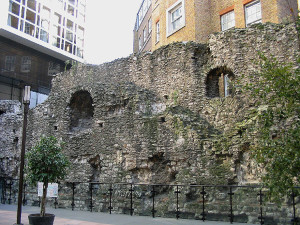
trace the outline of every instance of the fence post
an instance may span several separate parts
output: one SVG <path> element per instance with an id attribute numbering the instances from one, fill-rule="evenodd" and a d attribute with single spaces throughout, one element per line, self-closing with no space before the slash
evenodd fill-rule
<path id="1" fill-rule="evenodd" d="M 9 204 L 11 204 L 12 196 L 12 188 L 13 180 L 11 179 L 8 180 L 10 181 L 8 185 L 9 185 L 9 199 L 8 200 Z"/>
<path id="2" fill-rule="evenodd" d="M 232 188 L 230 185 L 230 192 L 228 194 L 230 197 L 230 215 L 228 217 L 230 218 L 230 222 L 232 225 L 234 217 L 233 212 L 233 205 L 232 196 L 235 194 L 232 192 Z"/>
<path id="3" fill-rule="evenodd" d="M 57 209 L 58 202 L 57 201 L 57 197 L 55 197 L 55 203 L 54 201 L 55 209 Z"/>
<path id="4" fill-rule="evenodd" d="M 130 192 L 130 214 L 132 217 L 134 209 L 133 208 L 133 185 L 132 182 L 129 190 Z"/>
<path id="5" fill-rule="evenodd" d="M 28 184 L 24 183 L 23 188 L 24 193 L 22 194 L 24 194 L 23 197 L 23 206 L 25 206 L 27 201 L 26 200 L 26 189 L 27 185 Z"/>
<path id="6" fill-rule="evenodd" d="M 179 213 L 180 215 L 179 206 L 179 193 L 181 193 L 179 190 L 179 189 L 178 185 L 177 185 L 175 193 L 176 193 L 176 204 L 177 202 L 176 206 L 177 204 L 176 209 L 176 219 L 179 219 Z"/>
<path id="7" fill-rule="evenodd" d="M 151 190 L 152 196 L 152 216 L 154 219 L 156 211 L 155 208 L 155 196 L 156 190 L 155 192 L 155 187 L 156 186 L 152 185 L 152 192 Z"/>
<path id="8" fill-rule="evenodd" d="M 292 198 L 293 210 L 293 219 L 291 221 L 293 225 L 297 225 L 299 221 L 299 218 L 296 217 L 296 206 L 295 199 L 296 195 L 294 191 L 292 189 L 292 196 L 291 194 Z"/>
<path id="9" fill-rule="evenodd" d="M 263 198 L 262 190 L 261 189 L 258 195 L 259 196 L 260 210 L 260 216 L 257 218 L 260 220 L 260 224 L 263 225 L 264 224 L 263 209 L 262 207 L 263 201 L 262 197 Z"/>
<path id="10" fill-rule="evenodd" d="M 206 187 L 202 186 L 202 191 L 200 193 L 202 196 L 202 209 L 203 209 L 201 214 L 202 216 L 201 220 L 204 222 L 206 220 L 205 205 L 205 197 L 206 191 L 205 193 L 205 188 Z"/>
<path id="11" fill-rule="evenodd" d="M 90 203 L 89 208 L 90 206 L 90 212 L 92 212 L 94 206 L 93 205 L 93 183 L 90 183 Z"/>
<path id="12" fill-rule="evenodd" d="M 72 205 L 72 211 L 74 211 L 75 203 L 75 182 L 72 182 L 72 202 L 71 207 Z"/>
<path id="13" fill-rule="evenodd" d="M 112 193 L 113 189 L 112 188 L 112 184 L 110 184 L 109 192 L 110 198 L 109 205 L 108 209 L 109 209 L 111 215 L 112 208 L 113 210 L 112 205 Z"/>
<path id="14" fill-rule="evenodd" d="M 2 193 L 1 200 L 2 204 L 5 204 L 6 202 L 6 178 L 3 178 L 2 183 Z"/>

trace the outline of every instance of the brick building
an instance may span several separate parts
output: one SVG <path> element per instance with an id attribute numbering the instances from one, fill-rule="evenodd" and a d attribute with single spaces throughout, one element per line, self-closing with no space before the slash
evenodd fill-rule
<path id="1" fill-rule="evenodd" d="M 134 52 L 152 51 L 162 46 L 173 42 L 182 41 L 194 41 L 203 43 L 207 42 L 209 35 L 215 32 L 223 31 L 234 27 L 239 28 L 243 28 L 255 23 L 264 23 L 269 22 L 276 23 L 280 23 L 294 20 L 297 16 L 298 7 L 297 0 L 144 0 L 138 12 L 134 32 Z"/>
<path id="2" fill-rule="evenodd" d="M 31 95 L 31 108 L 45 100 L 50 91 L 52 77 L 57 73 L 62 72 L 65 68 L 65 62 L 69 60 L 83 61 L 84 38 L 85 26 L 85 14 L 86 0 L 6 0 L 2 2 L 0 13 L 0 100 L 21 100 L 23 87 L 30 84 L 32 90 Z"/>

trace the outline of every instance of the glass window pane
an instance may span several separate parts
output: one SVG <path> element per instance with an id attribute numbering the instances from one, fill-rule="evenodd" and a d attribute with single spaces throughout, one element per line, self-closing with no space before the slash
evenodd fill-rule
<path id="1" fill-rule="evenodd" d="M 70 4 L 75 5 L 75 0 L 68 0 L 68 1 Z"/>
<path id="2" fill-rule="evenodd" d="M 67 30 L 66 33 L 66 39 L 71 42 L 73 42 L 73 33 Z"/>
<path id="3" fill-rule="evenodd" d="M 67 20 L 67 28 L 71 30 L 73 30 L 73 22 L 69 20 Z"/>
<path id="4" fill-rule="evenodd" d="M 23 56 L 21 59 L 21 72 L 30 72 L 31 66 L 31 57 L 27 56 Z"/>
<path id="5" fill-rule="evenodd" d="M 18 29 L 19 22 L 18 18 L 9 14 L 8 17 L 8 19 L 7 24 L 12 27 Z"/>
<path id="6" fill-rule="evenodd" d="M 9 11 L 16 15 L 19 15 L 20 11 L 20 5 L 14 2 L 10 1 L 9 6 Z"/>
<path id="7" fill-rule="evenodd" d="M 25 26 L 24 31 L 25 33 L 30 35 L 33 36 L 34 36 L 34 26 L 31 24 L 27 22 L 25 22 Z"/>
<path id="8" fill-rule="evenodd" d="M 74 7 L 70 5 L 68 5 L 68 10 L 67 11 L 70 15 L 74 16 L 75 12 Z"/>
<path id="9" fill-rule="evenodd" d="M 235 27 L 235 20 L 234 11 L 230 11 L 232 12 L 229 12 L 221 16 L 221 30 L 223 31 L 233 27 Z"/>
<path id="10" fill-rule="evenodd" d="M 72 44 L 68 42 L 65 42 L 65 51 L 70 52 L 68 53 L 72 53 Z"/>
<path id="11" fill-rule="evenodd" d="M 35 11 L 36 11 L 36 0 L 27 0 L 27 7 Z"/>
<path id="12" fill-rule="evenodd" d="M 261 12 L 261 5 L 260 1 L 256 1 L 258 2 L 251 3 L 245 6 L 246 22 L 246 24 L 247 26 L 253 23 L 256 23 L 261 22 L 261 17 L 262 19 Z"/>
<path id="13" fill-rule="evenodd" d="M 26 13 L 26 20 L 32 23 L 35 23 L 35 13 L 30 10 L 27 10 Z"/>
<path id="14" fill-rule="evenodd" d="M 48 42 L 48 33 L 44 30 L 41 29 L 40 32 L 40 40 L 45 41 L 43 42 Z"/>

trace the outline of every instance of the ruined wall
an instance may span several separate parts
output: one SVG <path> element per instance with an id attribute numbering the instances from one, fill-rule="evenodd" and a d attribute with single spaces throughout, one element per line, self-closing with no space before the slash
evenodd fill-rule
<path id="1" fill-rule="evenodd" d="M 69 178 L 73 181 L 96 181 L 166 183 L 229 184 L 258 182 L 255 167 L 253 167 L 247 151 L 250 143 L 241 143 L 241 133 L 236 124 L 244 119 L 251 110 L 251 105 L 245 97 L 238 93 L 225 97 L 212 97 L 207 94 L 209 74 L 229 72 L 231 79 L 254 73 L 258 69 L 254 63 L 259 51 L 267 55 L 275 55 L 282 61 L 295 61 L 298 44 L 296 31 L 292 24 L 287 26 L 270 24 L 264 25 L 259 24 L 246 29 L 237 29 L 212 35 L 207 46 L 190 42 L 186 43 L 177 43 L 161 48 L 154 52 L 141 55 L 135 55 L 98 66 L 90 65 L 82 65 L 74 66 L 73 70 L 59 75 L 53 82 L 53 88 L 48 100 L 30 113 L 30 126 L 29 140 L 32 145 L 42 134 L 53 134 L 66 143 L 66 152 L 73 163 Z M 227 147 L 223 139 L 224 135 L 232 141 L 233 145 Z M 220 90 L 222 93 L 222 83 L 216 80 Z"/>
<path id="2" fill-rule="evenodd" d="M 236 29 L 212 35 L 207 45 L 190 42 L 186 43 L 176 43 L 161 48 L 151 53 L 135 55 L 97 66 L 93 65 L 74 65 L 72 70 L 58 75 L 53 81 L 53 88 L 47 101 L 30 111 L 28 124 L 27 149 L 35 144 L 42 135 L 53 135 L 65 143 L 65 152 L 71 160 L 72 164 L 67 180 L 74 182 L 123 182 L 177 184 L 248 184 L 259 183 L 259 170 L 249 155 L 249 147 L 255 136 L 243 128 L 243 124 L 254 109 L 254 102 L 239 92 L 238 86 L 225 92 L 225 77 L 232 81 L 246 75 L 241 82 L 249 82 L 249 75 L 254 74 L 260 69 L 256 62 L 259 51 L 268 56 L 275 55 L 281 62 L 294 62 L 298 56 L 298 36 L 293 24 L 286 25 L 258 24 L 245 29 Z M 240 221 L 257 222 L 257 191 L 239 190 L 234 189 L 236 206 L 234 213 L 243 215 Z M 207 205 L 211 219 L 219 219 L 228 220 L 228 209 L 222 204 L 228 200 L 228 189 L 223 190 L 209 190 Z M 201 209 L 201 193 L 186 186 L 180 197 L 183 203 L 181 210 L 190 218 L 200 218 Z M 160 201 L 157 205 L 157 213 L 162 216 L 175 215 L 173 188 L 159 188 L 156 197 Z M 136 214 L 149 215 L 152 202 L 149 189 L 141 193 L 136 189 L 139 203 L 136 203 Z M 78 187 L 76 205 L 87 211 L 89 203 L 88 197 L 89 185 L 82 184 Z M 15 137 L 8 128 L 2 136 L 7 136 L 6 149 L 1 150 L 1 154 L 11 155 L 15 164 L 18 160 L 13 141 Z M 285 208 L 282 212 L 271 205 L 268 209 L 274 213 L 267 216 L 274 217 L 269 224 L 275 224 L 275 220 L 285 224 L 291 214 L 291 208 Z M 59 207 L 71 207 L 70 187 L 63 187 L 59 202 Z M 122 196 L 126 196 L 125 187 L 124 192 L 118 189 L 116 194 L 121 200 L 113 210 L 123 212 L 128 205 L 122 201 Z M 103 211 L 107 210 L 107 200 L 96 199 L 96 210 Z M 103 185 L 97 191 L 100 197 L 109 188 Z M 244 195 L 253 197 L 245 202 Z M 7 172 L 7 175 L 16 176 L 17 173 Z M 30 193 L 32 204 L 35 193 Z M 224 212 L 221 217 L 219 212 L 226 208 Z M 10 171 L 14 166 L 2 170 Z"/>
<path id="3" fill-rule="evenodd" d="M 22 116 L 21 103 L 18 101 L 12 101 L 0 100 L 0 126 L 1 130 L 0 141 L 0 177 L 10 176 L 15 177 L 18 173 L 18 169 L 17 165 L 19 161 L 22 133 Z"/>

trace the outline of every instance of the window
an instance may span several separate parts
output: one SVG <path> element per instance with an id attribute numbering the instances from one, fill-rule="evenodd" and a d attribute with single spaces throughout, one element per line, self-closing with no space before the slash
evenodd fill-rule
<path id="1" fill-rule="evenodd" d="M 16 56 L 6 56 L 5 61 L 5 69 L 7 72 L 12 71 L 16 70 L 15 69 L 15 66 Z"/>
<path id="2" fill-rule="evenodd" d="M 151 0 L 147 0 L 143 1 L 143 2 L 139 10 L 137 17 L 137 26 L 138 24 L 137 29 L 138 29 L 142 22 L 148 10 L 151 5 Z"/>
<path id="3" fill-rule="evenodd" d="M 233 27 L 235 27 L 235 16 L 234 11 L 231 11 L 225 14 L 221 15 L 221 30 L 223 31 L 229 29 Z"/>
<path id="4" fill-rule="evenodd" d="M 141 50 L 142 46 L 142 39 L 140 35 L 139 40 L 139 50 Z"/>
<path id="5" fill-rule="evenodd" d="M 56 74 L 61 72 L 60 69 L 60 64 L 53 62 L 49 62 L 48 72 L 48 76 L 52 76 L 56 75 Z"/>
<path id="6" fill-rule="evenodd" d="M 166 11 L 167 17 L 167 34 L 168 36 L 174 33 L 180 29 L 185 26 L 185 19 L 184 4 L 184 0 L 179 0 L 181 1 L 177 1 L 174 5 L 167 9 L 167 13 Z"/>
<path id="7" fill-rule="evenodd" d="M 159 20 L 156 24 L 156 42 L 159 42 L 160 40 L 160 27 Z"/>
<path id="8" fill-rule="evenodd" d="M 230 81 L 229 76 L 230 75 L 226 74 L 224 76 L 224 96 L 226 97 L 230 95 Z"/>
<path id="9" fill-rule="evenodd" d="M 8 17 L 8 19 L 7 24 L 12 27 L 16 29 L 18 29 L 19 23 L 19 22 L 18 18 L 9 14 Z"/>
<path id="10" fill-rule="evenodd" d="M 145 44 L 147 36 L 146 27 L 145 27 L 143 31 L 143 41 Z"/>
<path id="11" fill-rule="evenodd" d="M 10 12 L 16 15 L 19 15 L 20 11 L 20 5 L 14 2 L 10 1 L 9 4 L 9 12 Z"/>
<path id="12" fill-rule="evenodd" d="M 152 30 L 152 21 L 151 17 L 148 21 L 148 34 L 150 34 Z"/>
<path id="13" fill-rule="evenodd" d="M 234 75 L 232 71 L 226 67 L 219 67 L 210 71 L 206 79 L 206 93 L 207 97 L 213 98 L 216 97 L 226 97 L 231 95 L 232 93 L 232 85 L 231 81 L 234 79 Z"/>
<path id="14" fill-rule="evenodd" d="M 30 72 L 31 66 L 31 57 L 29 56 L 23 56 L 21 60 L 21 72 Z"/>
<path id="15" fill-rule="evenodd" d="M 255 1 L 250 3 L 246 5 L 245 6 L 245 14 L 246 26 L 248 26 L 255 23 L 259 23 L 262 22 L 261 6 L 261 2 L 259 1 Z"/>

